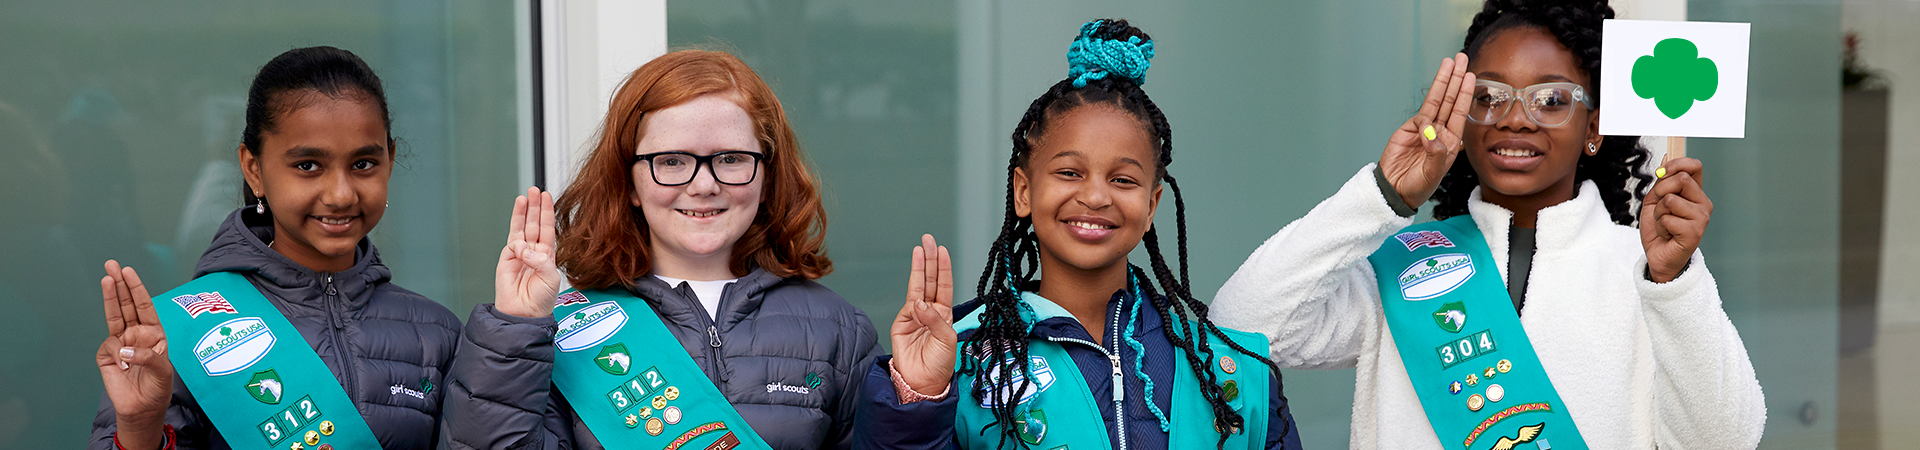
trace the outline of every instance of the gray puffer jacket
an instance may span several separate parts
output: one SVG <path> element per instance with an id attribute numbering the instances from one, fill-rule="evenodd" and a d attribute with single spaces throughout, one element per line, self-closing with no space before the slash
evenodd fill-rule
<path id="1" fill-rule="evenodd" d="M 629 291 L 648 302 L 674 337 L 753 429 L 775 449 L 848 448 L 862 370 L 879 354 L 874 329 L 865 314 L 819 283 L 796 278 L 784 279 L 757 268 L 753 272 L 724 288 L 716 320 L 710 318 L 687 285 L 670 286 L 654 276 L 643 276 Z M 599 449 L 603 447 L 574 413 L 568 402 L 552 384 L 555 320 L 551 317 L 528 319 L 501 313 L 490 304 L 480 304 L 470 316 L 448 379 L 442 435 L 444 446 L 455 449 Z M 768 387 L 774 384 L 804 385 L 808 373 L 820 374 L 825 382 L 805 394 Z"/>
<path id="2" fill-rule="evenodd" d="M 266 246 L 273 237 L 272 225 L 254 222 L 266 220 L 244 208 L 229 215 L 195 268 L 196 276 L 222 271 L 241 272 L 286 317 L 340 383 L 385 450 L 432 449 L 444 390 L 440 388 L 445 368 L 451 362 L 460 329 L 458 318 L 444 306 L 389 282 L 391 273 L 382 263 L 370 240 L 363 239 L 356 250 L 357 260 L 352 268 L 334 273 L 317 273 L 295 263 Z M 177 447 L 183 449 L 227 449 L 231 447 L 177 376 L 166 422 L 176 429 Z M 117 417 L 110 400 L 103 394 L 88 448 L 112 450 Z M 229 429 L 238 439 L 261 439 L 257 431 Z"/>

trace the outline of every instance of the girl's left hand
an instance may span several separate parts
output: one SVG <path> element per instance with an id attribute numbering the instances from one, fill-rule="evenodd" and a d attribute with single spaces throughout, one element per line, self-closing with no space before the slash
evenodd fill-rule
<path id="1" fill-rule="evenodd" d="M 1647 255 L 1648 274 L 1655 283 L 1664 283 L 1677 278 L 1686 267 L 1691 257 L 1698 248 L 1711 217 L 1713 206 L 1701 184 L 1703 169 L 1702 161 L 1690 158 L 1677 158 L 1662 165 L 1667 176 L 1658 180 L 1644 199 L 1640 215 L 1641 239 Z"/>
<path id="2" fill-rule="evenodd" d="M 508 240 L 497 263 L 495 285 L 496 299 L 495 306 L 499 311 L 513 316 L 533 318 L 550 316 L 555 306 L 555 300 L 561 285 L 561 277 L 557 267 L 554 199 L 551 193 L 529 188 L 526 195 L 517 198 L 513 211 Z"/>

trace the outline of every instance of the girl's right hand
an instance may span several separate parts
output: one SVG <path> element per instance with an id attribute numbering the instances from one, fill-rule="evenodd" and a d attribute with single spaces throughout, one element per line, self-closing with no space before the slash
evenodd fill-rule
<path id="1" fill-rule="evenodd" d="M 954 372 L 956 349 L 956 333 L 952 326 L 953 286 L 950 258 L 946 248 L 937 246 L 932 235 L 923 235 L 922 244 L 913 250 L 906 300 L 891 328 L 891 340 L 895 354 L 892 365 L 904 382 L 916 392 L 927 394 L 945 392 Z"/>
<path id="2" fill-rule="evenodd" d="M 1421 107 L 1416 114 L 1394 132 L 1380 159 L 1382 173 L 1409 207 L 1418 208 L 1432 196 L 1441 180 L 1451 168 L 1462 145 L 1462 137 L 1476 76 L 1466 71 L 1467 55 L 1461 53 L 1443 61 Z"/>
<path id="3" fill-rule="evenodd" d="M 495 308 L 504 313 L 520 317 L 536 318 L 551 316 L 561 281 L 557 267 L 554 201 L 550 192 L 541 192 L 537 187 L 530 187 L 525 195 L 516 199 L 510 226 L 508 241 L 497 264 L 495 284 L 496 297 Z"/>
<path id="4" fill-rule="evenodd" d="M 106 392 L 115 409 L 118 428 L 116 432 L 121 445 L 127 448 L 152 448 L 160 446 L 163 437 L 165 416 L 170 403 L 175 373 L 167 354 L 166 338 L 151 297 L 133 268 L 120 266 L 115 260 L 104 263 L 107 275 L 100 280 L 109 335 L 101 345 L 96 355 L 96 362 L 101 373 Z"/>

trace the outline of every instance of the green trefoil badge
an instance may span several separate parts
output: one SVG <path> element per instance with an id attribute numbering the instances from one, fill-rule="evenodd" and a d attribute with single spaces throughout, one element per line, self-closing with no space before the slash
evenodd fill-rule
<path id="1" fill-rule="evenodd" d="M 1687 113 L 1696 101 L 1704 101 L 1712 98 L 1718 89 L 1719 73 L 1717 66 L 1711 59 L 1699 57 L 1697 46 L 1690 40 L 1678 38 L 1670 38 L 1657 42 L 1653 54 L 1639 57 L 1632 66 L 1631 83 L 1635 94 L 1641 98 L 1653 99 L 1658 109 L 1670 119 L 1677 119 Z"/>

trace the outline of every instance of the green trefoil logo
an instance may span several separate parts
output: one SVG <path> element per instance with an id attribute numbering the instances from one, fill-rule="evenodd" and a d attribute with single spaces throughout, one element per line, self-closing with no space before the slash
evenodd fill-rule
<path id="1" fill-rule="evenodd" d="M 1678 38 L 1668 38 L 1656 44 L 1653 55 L 1643 56 L 1637 59 L 1632 68 L 1631 83 L 1636 95 L 1642 98 L 1653 99 L 1658 109 L 1670 119 L 1676 119 L 1688 112 L 1695 101 L 1704 101 L 1712 98 L 1716 91 L 1719 77 L 1717 66 L 1711 59 L 1699 57 L 1697 46 L 1689 40 Z"/>

